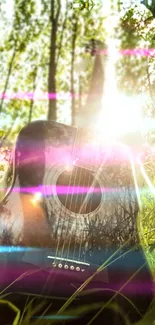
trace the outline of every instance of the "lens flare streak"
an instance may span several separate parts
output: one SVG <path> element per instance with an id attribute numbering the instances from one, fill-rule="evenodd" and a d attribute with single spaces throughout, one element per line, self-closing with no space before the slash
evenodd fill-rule
<path id="1" fill-rule="evenodd" d="M 81 194 L 90 192 L 93 193 L 101 193 L 99 192 L 108 193 L 124 193 L 125 191 L 125 189 L 119 188 L 97 188 L 93 187 L 89 188 L 90 187 L 71 186 L 68 189 L 68 186 L 56 186 L 56 190 L 57 194 L 62 195 L 70 194 L 68 195 L 77 194 Z M 46 195 L 51 195 L 56 192 L 55 191 L 55 190 L 53 192 L 53 184 L 52 186 L 48 185 L 50 186 L 29 187 L 21 188 L 16 187 L 11 191 L 18 193 L 22 193 L 36 195 L 38 199 L 41 199 L 42 195 L 42 194 L 46 193 Z M 145 191 L 145 188 L 142 188 L 141 191 Z M 134 188 L 131 192 L 135 192 Z M 55 185 L 54 188 L 55 189 Z"/>
<path id="2" fill-rule="evenodd" d="M 108 188 L 110 187 L 100 188 L 90 187 L 70 186 L 68 189 L 68 186 L 56 186 L 56 193 L 60 195 L 72 195 L 76 194 L 80 195 L 81 194 L 94 193 L 100 193 L 100 192 L 109 194 L 116 193 L 120 195 L 125 195 L 126 191 L 125 188 Z M 46 193 L 47 196 L 54 195 L 55 191 L 55 190 L 53 192 L 53 184 L 52 186 L 48 185 L 50 186 L 29 187 L 21 188 L 15 187 L 11 190 L 16 193 L 34 195 L 37 202 L 41 200 L 43 195 Z M 150 191 L 148 188 L 144 187 L 140 189 L 138 189 L 140 196 L 140 193 L 146 193 Z M 135 196 L 136 192 L 135 188 L 131 189 L 131 194 Z M 155 189 L 152 185 L 152 191 L 154 191 L 155 193 Z M 136 172 L 133 171 L 134 176 Z M 2 187 L 0 190 L 3 191 Z M 133 170 L 133 166 L 132 169 Z M 55 189 L 55 185 L 54 188 Z"/>

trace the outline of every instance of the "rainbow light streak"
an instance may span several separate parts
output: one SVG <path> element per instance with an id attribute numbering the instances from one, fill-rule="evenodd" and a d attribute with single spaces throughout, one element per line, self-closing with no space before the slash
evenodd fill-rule
<path id="1" fill-rule="evenodd" d="M 126 56 L 131 56 L 148 57 L 155 57 L 155 48 L 145 49 L 147 48 L 136 48 L 134 49 L 125 49 L 116 51 L 118 54 Z M 99 54 L 105 55 L 109 55 L 109 51 L 107 50 L 97 50 L 99 51 L 95 51 Z"/>
<path id="2" fill-rule="evenodd" d="M 45 192 L 47 196 L 48 195 L 53 195 L 53 189 L 55 193 L 55 187 L 58 195 L 72 194 L 79 194 L 88 193 L 88 191 L 92 193 L 97 193 L 101 191 L 106 193 L 119 192 L 122 190 L 115 188 L 97 188 L 93 187 L 89 188 L 90 187 L 69 186 L 71 187 L 65 186 L 57 186 L 49 185 L 45 186 L 41 185 L 37 187 L 21 187 L 23 188 L 18 187 L 14 187 L 12 191 L 16 193 L 39 194 L 38 193 L 44 194 Z M 0 189 L 0 190 L 4 190 L 5 189 Z"/>
<path id="3" fill-rule="evenodd" d="M 107 188 L 109 187 L 102 188 L 88 187 L 70 186 L 71 187 L 65 186 L 59 186 L 49 185 L 45 186 L 41 185 L 42 186 L 34 187 L 24 187 L 22 188 L 18 187 L 14 187 L 12 190 L 13 192 L 18 193 L 22 193 L 31 194 L 33 195 L 40 194 L 40 197 L 45 193 L 50 196 L 55 193 L 55 188 L 58 195 L 66 195 L 81 194 L 88 193 L 89 190 L 89 193 L 100 193 L 101 191 L 104 193 L 117 193 L 126 195 L 125 194 L 125 190 L 122 185 L 122 188 Z M 142 192 L 148 192 L 151 191 L 147 188 L 143 188 L 139 191 Z M 131 193 L 135 194 L 135 189 L 134 187 L 131 191 Z M 1 188 L 0 190 L 2 191 L 5 190 Z"/>
<path id="4" fill-rule="evenodd" d="M 38 250 L 38 248 L 25 247 L 19 246 L 0 246 L 0 253 L 20 252 L 26 252 L 24 251 L 29 252 L 30 252 Z"/>
<path id="5" fill-rule="evenodd" d="M 72 94 L 68 92 L 66 93 L 51 93 L 38 91 L 40 92 L 36 93 L 38 92 L 32 93 L 34 92 L 29 92 L 11 93 L 1 93 L 0 95 L 0 99 L 12 99 L 29 100 L 44 100 L 53 99 L 66 100 L 74 97 L 75 98 L 79 98 L 79 94 Z M 84 96 L 86 96 L 85 94 Z"/>

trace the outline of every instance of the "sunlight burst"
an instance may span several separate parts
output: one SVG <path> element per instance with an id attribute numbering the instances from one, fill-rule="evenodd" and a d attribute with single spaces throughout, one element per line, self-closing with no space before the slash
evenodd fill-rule
<path id="1" fill-rule="evenodd" d="M 142 96 L 128 96 L 120 92 L 117 87 L 115 66 L 119 57 L 119 51 L 117 48 L 119 47 L 118 40 L 116 40 L 114 30 L 118 23 L 119 17 L 111 13 L 107 19 L 108 33 L 107 42 L 108 52 L 108 56 L 104 63 L 105 79 L 103 91 L 102 106 L 98 119 L 96 121 L 95 129 L 101 134 L 101 138 L 102 142 L 107 143 L 113 143 L 119 139 L 122 135 L 129 134 L 136 132 L 142 132 L 142 125 L 143 121 L 142 116 L 142 108 L 143 100 Z"/>

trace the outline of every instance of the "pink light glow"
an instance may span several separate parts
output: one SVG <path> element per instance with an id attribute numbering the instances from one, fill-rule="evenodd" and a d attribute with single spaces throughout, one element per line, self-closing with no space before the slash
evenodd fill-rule
<path id="1" fill-rule="evenodd" d="M 6 99 L 11 100 L 15 99 L 26 100 L 37 100 L 39 101 L 51 99 L 66 100 L 72 98 L 72 97 L 77 98 L 79 97 L 79 94 L 72 94 L 68 92 L 69 93 L 49 93 L 40 91 L 38 92 L 36 91 L 35 93 L 31 92 L 27 92 L 9 93 L 1 93 L 0 95 L 0 99 Z M 87 95 L 82 95 L 85 96 Z"/>
<path id="2" fill-rule="evenodd" d="M 85 164 L 91 165 L 97 168 L 103 165 L 103 167 L 110 164 L 114 165 L 123 162 L 129 164 L 129 157 L 128 150 L 129 152 L 129 147 L 123 146 L 118 145 L 120 144 L 108 145 L 102 145 L 102 138 L 100 139 L 101 143 L 99 147 L 95 147 L 95 145 L 90 142 L 81 146 L 77 146 L 73 158 L 71 152 L 70 147 L 64 146 L 66 147 L 60 146 L 61 147 L 48 146 L 48 153 L 46 157 L 46 166 L 51 167 L 51 169 L 54 164 L 58 164 L 65 169 L 68 170 L 68 166 L 72 165 L 84 167 Z M 25 150 L 23 151 L 19 161 L 20 166 L 28 166 L 33 165 L 37 166 L 45 163 L 43 158 L 46 153 L 42 150 L 36 150 L 35 146 L 28 145 L 27 146 L 25 142 Z M 143 154 L 142 160 L 144 159 L 146 154 L 144 148 L 133 143 L 130 148 L 130 152 L 132 155 L 133 159 L 137 159 L 138 154 Z"/>
<path id="3" fill-rule="evenodd" d="M 133 49 L 126 49 L 118 50 L 118 54 L 132 56 L 142 56 L 146 57 L 150 56 L 151 57 L 155 57 L 155 48 L 149 48 L 151 49 L 143 48 L 137 48 Z M 108 50 L 100 50 L 95 52 L 98 54 L 107 55 L 109 55 Z"/>
<path id="4" fill-rule="evenodd" d="M 70 186 L 71 187 L 65 186 L 56 186 L 56 192 L 57 194 L 62 195 L 71 195 L 76 194 L 93 193 L 100 193 L 101 191 L 105 193 L 119 192 L 122 190 L 118 188 L 111 188 L 105 187 L 101 189 L 102 188 L 97 188 L 93 187 L 89 188 L 90 187 Z M 34 195 L 40 193 L 42 194 L 46 193 L 46 195 L 54 195 L 53 192 L 53 188 L 54 190 L 55 186 L 51 185 L 48 185 L 46 186 L 41 185 L 37 187 L 25 187 L 19 188 L 21 187 L 15 187 L 13 188 L 13 192 L 20 193 L 25 193 Z"/>

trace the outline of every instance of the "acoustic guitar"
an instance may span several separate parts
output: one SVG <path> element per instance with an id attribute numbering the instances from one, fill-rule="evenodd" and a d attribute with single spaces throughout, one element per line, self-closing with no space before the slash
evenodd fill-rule
<path id="1" fill-rule="evenodd" d="M 34 275 L 23 280 L 16 283 L 14 290 L 43 291 L 62 296 L 74 292 L 85 280 L 94 275 L 89 285 L 92 288 L 106 288 L 109 295 L 109 289 L 118 290 L 124 285 L 123 293 L 130 297 L 142 299 L 141 284 L 147 287 L 148 302 L 152 296 L 151 278 L 150 273 L 141 250 L 131 250 L 138 239 L 136 230 L 136 221 L 137 207 L 133 190 L 131 172 L 127 155 L 120 146 L 107 147 L 103 145 L 100 137 L 95 137 L 91 130 L 84 130 L 51 121 L 36 121 L 26 126 L 21 130 L 17 139 L 13 162 L 15 172 L 13 185 L 1 203 L 1 228 L 10 227 L 9 233 L 1 230 L 1 266 L 4 271 L 1 280 L 1 285 L 4 286 L 25 272 L 34 270 Z M 125 179 L 122 175 L 122 161 L 129 177 Z M 111 259 L 99 273 L 95 271 L 113 255 Z M 143 269 L 128 282 L 129 278 L 144 264 Z M 146 307 L 146 300 L 143 299 L 142 303 L 144 310 Z M 131 204 L 133 215 L 129 216 Z M 121 250 L 116 253 L 117 249 L 122 246 Z M 4 270 L 4 259 L 6 264 Z M 131 251 L 127 253 L 130 247 Z M 131 222 L 135 224 L 131 226 Z"/>
<path id="2" fill-rule="evenodd" d="M 103 141 L 102 135 L 91 127 L 82 129 L 73 127 L 52 121 L 37 121 L 31 123 L 23 128 L 18 135 L 13 157 L 12 172 L 8 178 L 12 176 L 12 185 L 8 188 L 5 196 L 1 203 L 1 231 L 0 235 L 1 247 L 0 259 L 4 277 L 1 276 L 1 285 L 5 286 L 26 271 L 34 271 L 34 277 L 25 277 L 21 285 L 16 281 L 15 290 L 29 290 L 51 292 L 62 296 L 75 291 L 84 281 L 92 276 L 89 285 L 95 288 L 117 291 L 123 286 L 122 292 L 129 297 L 142 297 L 141 310 L 145 310 L 148 303 L 152 297 L 151 276 L 144 257 L 141 250 L 131 250 L 138 242 L 138 236 L 136 224 L 136 218 L 138 211 L 138 207 L 128 152 L 118 143 L 107 145 Z M 146 303 L 142 296 L 141 285 L 146 283 L 148 299 Z M 131 276 L 144 265 L 143 269 L 133 277 Z M 95 96 L 93 96 L 92 111 L 94 112 Z M 97 271 L 99 267 L 104 264 L 102 271 Z M 95 83 L 97 88 L 99 83 Z M 88 108 L 91 103 L 90 98 Z"/>

